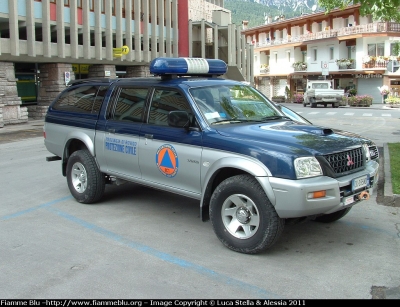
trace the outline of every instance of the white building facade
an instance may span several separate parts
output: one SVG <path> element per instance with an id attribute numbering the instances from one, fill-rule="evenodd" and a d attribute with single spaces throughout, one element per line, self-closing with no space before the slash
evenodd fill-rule
<path id="1" fill-rule="evenodd" d="M 288 87 L 292 95 L 304 92 L 307 80 L 324 79 L 331 80 L 334 88 L 355 89 L 358 95 L 367 95 L 372 96 L 374 104 L 383 102 L 379 88 L 383 85 L 387 85 L 394 96 L 400 96 L 400 72 L 398 68 L 400 60 L 399 51 L 396 46 L 400 46 L 400 24 L 392 22 L 385 22 L 373 21 L 370 16 L 360 16 L 358 3 L 343 10 L 335 10 L 326 15 L 324 11 L 285 20 L 281 19 L 258 27 L 242 30 L 246 37 L 247 42 L 254 44 L 254 73 L 256 86 L 270 98 L 285 95 L 285 88 Z"/>

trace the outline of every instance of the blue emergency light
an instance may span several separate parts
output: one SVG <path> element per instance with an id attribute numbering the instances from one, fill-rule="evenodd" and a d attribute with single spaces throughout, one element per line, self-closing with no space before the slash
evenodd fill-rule
<path id="1" fill-rule="evenodd" d="M 180 58 L 159 57 L 152 60 L 150 64 L 150 73 L 156 75 L 224 75 L 227 71 L 227 65 L 224 61 L 217 59 L 191 58 L 180 57 Z"/>

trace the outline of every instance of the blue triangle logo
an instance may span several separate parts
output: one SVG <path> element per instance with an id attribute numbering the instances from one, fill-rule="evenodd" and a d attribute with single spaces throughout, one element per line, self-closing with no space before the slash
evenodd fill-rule
<path id="1" fill-rule="evenodd" d="M 173 169 L 174 167 L 171 161 L 169 153 L 169 150 L 166 150 L 160 166 Z"/>

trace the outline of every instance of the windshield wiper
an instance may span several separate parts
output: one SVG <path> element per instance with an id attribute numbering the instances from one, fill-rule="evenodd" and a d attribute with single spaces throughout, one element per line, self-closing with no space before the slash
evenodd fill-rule
<path id="1" fill-rule="evenodd" d="M 290 118 L 286 116 L 274 115 L 272 116 L 268 116 L 261 119 L 264 120 L 273 120 L 284 119 L 291 120 Z"/>
<path id="2" fill-rule="evenodd" d="M 219 120 L 211 123 L 211 125 L 216 124 L 234 123 L 238 123 L 242 122 L 242 120 L 234 119 L 226 119 L 222 120 Z"/>

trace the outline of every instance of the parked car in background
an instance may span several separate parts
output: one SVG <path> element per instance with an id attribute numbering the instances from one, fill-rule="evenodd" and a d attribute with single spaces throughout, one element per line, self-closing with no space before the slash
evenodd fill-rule
<path id="1" fill-rule="evenodd" d="M 327 80 L 316 80 L 314 81 L 307 81 L 307 88 L 304 94 L 304 98 L 303 105 L 305 108 L 309 103 L 313 109 L 319 104 L 327 107 L 329 103 L 333 108 L 337 108 L 340 104 L 343 99 L 344 95 L 344 89 L 333 89 L 331 81 Z"/>

